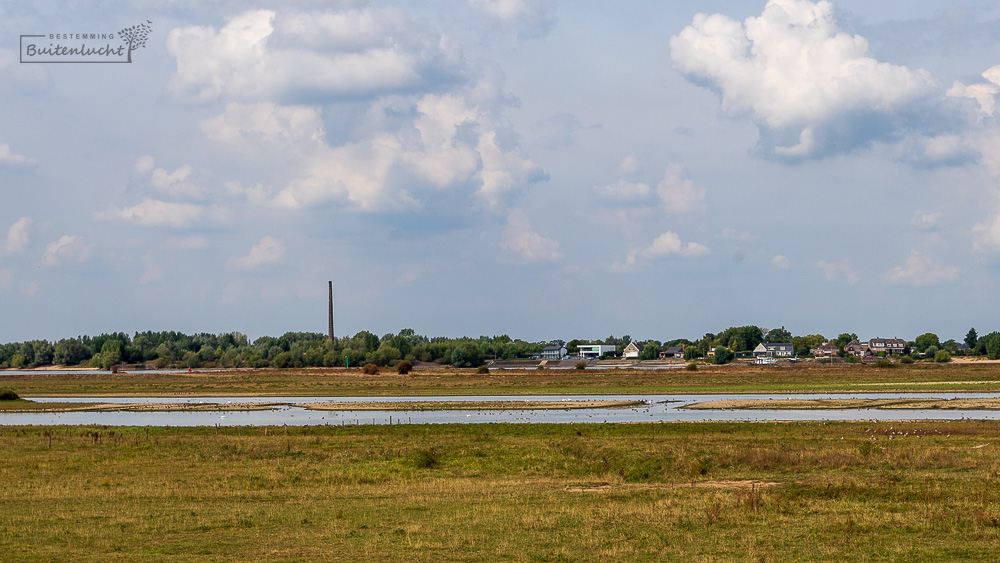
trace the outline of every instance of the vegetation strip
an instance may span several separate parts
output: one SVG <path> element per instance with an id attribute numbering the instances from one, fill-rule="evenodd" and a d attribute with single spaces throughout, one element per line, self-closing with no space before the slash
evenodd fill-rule
<path id="1" fill-rule="evenodd" d="M 418 401 L 366 402 L 333 402 L 311 403 L 298 405 L 312 410 L 335 411 L 417 411 L 440 410 L 563 410 L 634 407 L 647 405 L 642 401 L 586 400 L 572 400 L 570 401 Z"/>
<path id="2" fill-rule="evenodd" d="M 251 411 L 272 410 L 282 406 L 288 406 L 287 403 L 208 403 L 44 403 L 28 401 L 17 401 L 9 403 L 0 403 L 0 412 L 149 412 L 222 411 Z"/>
<path id="3" fill-rule="evenodd" d="M 1000 410 L 1000 398 L 962 398 L 952 399 L 930 398 L 904 398 L 902 399 L 746 399 L 709 401 L 688 405 L 680 408 L 702 410 L 812 410 L 853 409 L 929 409 L 952 410 Z"/>

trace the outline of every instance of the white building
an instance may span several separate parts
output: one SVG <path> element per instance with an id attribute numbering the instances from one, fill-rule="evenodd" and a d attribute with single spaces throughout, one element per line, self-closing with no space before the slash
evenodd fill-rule
<path id="1" fill-rule="evenodd" d="M 606 354 L 615 354 L 617 347 L 614 345 L 592 344 L 578 344 L 579 355 L 584 358 L 598 358 Z"/>

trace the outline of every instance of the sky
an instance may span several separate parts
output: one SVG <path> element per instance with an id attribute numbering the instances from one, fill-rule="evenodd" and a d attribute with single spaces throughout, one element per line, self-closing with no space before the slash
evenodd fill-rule
<path id="1" fill-rule="evenodd" d="M 638 339 L 696 338 L 732 326 L 784 327 L 797 335 L 913 338 L 928 331 L 960 341 L 971 326 L 983 335 L 1000 327 L 1000 42 L 1000 9 L 995 2 L 729 0 L 693 2 L 516 0 L 204 2 L 189 0 L 38 2 L 0 2 L 0 342 L 150 330 L 277 335 L 290 331 L 326 332 L 327 280 L 334 281 L 337 335 L 410 329 L 429 336 L 507 335 L 533 341 L 630 335 Z M 39 47 L 124 46 L 123 29 L 146 24 L 145 45 L 133 44 L 130 63 L 92 65 L 71 52 L 37 63 L 24 41 Z"/>

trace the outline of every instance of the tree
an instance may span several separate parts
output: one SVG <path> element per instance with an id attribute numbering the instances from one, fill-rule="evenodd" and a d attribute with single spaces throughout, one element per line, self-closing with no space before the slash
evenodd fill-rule
<path id="1" fill-rule="evenodd" d="M 792 342 L 792 334 L 782 326 L 781 328 L 768 330 L 765 340 L 768 343 L 788 343 Z"/>
<path id="2" fill-rule="evenodd" d="M 715 350 L 714 363 L 719 365 L 728 363 L 732 361 L 735 356 L 734 352 L 728 348 L 722 347 L 717 347 Z"/>
<path id="3" fill-rule="evenodd" d="M 965 337 L 964 342 L 970 350 L 975 349 L 978 341 L 977 333 L 974 327 L 970 329 Z"/>
<path id="4" fill-rule="evenodd" d="M 839 348 L 843 351 L 844 347 L 852 341 L 858 341 L 858 336 L 853 333 L 841 333 L 835 341 Z"/>
<path id="5" fill-rule="evenodd" d="M 53 362 L 62 365 L 76 365 L 88 359 L 93 355 L 92 351 L 85 347 L 79 339 L 63 339 L 58 342 L 54 349 Z"/>
<path id="6" fill-rule="evenodd" d="M 451 357 L 451 364 L 456 367 L 476 367 L 484 363 L 483 354 L 476 344 L 471 342 L 466 342 L 457 346 L 452 350 Z"/>
<path id="7" fill-rule="evenodd" d="M 647 341 L 644 345 L 642 353 L 640 355 L 640 360 L 650 360 L 657 359 L 659 356 L 660 348 L 659 344 L 655 341 Z"/>
<path id="8" fill-rule="evenodd" d="M 933 333 L 925 333 L 916 337 L 914 343 L 918 352 L 926 352 L 931 347 L 940 348 L 940 344 L 939 337 Z"/>

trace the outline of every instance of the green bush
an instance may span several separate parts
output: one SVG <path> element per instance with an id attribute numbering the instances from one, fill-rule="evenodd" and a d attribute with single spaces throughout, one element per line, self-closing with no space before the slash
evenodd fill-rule
<path id="1" fill-rule="evenodd" d="M 914 363 L 914 359 L 910 356 L 909 355 L 905 355 L 900 358 L 899 362 L 902 364 L 912 364 Z"/>
<path id="2" fill-rule="evenodd" d="M 943 363 L 951 361 L 951 355 L 945 350 L 939 350 L 934 356 L 934 361 L 939 363 Z"/>
<path id="3" fill-rule="evenodd" d="M 693 362 L 693 361 L 688 363 L 684 368 L 688 371 L 695 371 L 699 368 L 697 362 Z"/>
<path id="4" fill-rule="evenodd" d="M 484 365 L 477 367 L 477 373 L 480 374 L 489 374 L 490 372 L 489 368 L 485 365 Z"/>
<path id="5" fill-rule="evenodd" d="M 875 364 L 875 368 L 892 368 L 896 366 L 892 361 L 885 359 L 879 359 Z"/>
<path id="6" fill-rule="evenodd" d="M 396 366 L 396 370 L 398 374 L 403 375 L 408 374 L 413 368 L 412 364 L 408 361 L 404 361 L 399 362 Z"/>
<path id="7" fill-rule="evenodd" d="M 575 369 L 580 370 L 585 370 L 587 366 L 587 362 L 583 361 L 577 361 L 575 365 Z"/>
<path id="8" fill-rule="evenodd" d="M 0 401 L 12 401 L 20 399 L 19 395 L 12 390 L 0 390 Z"/>
<path id="9" fill-rule="evenodd" d="M 379 370 L 379 366 L 370 362 L 363 367 L 363 373 L 370 375 L 374 375 L 378 374 Z"/>

